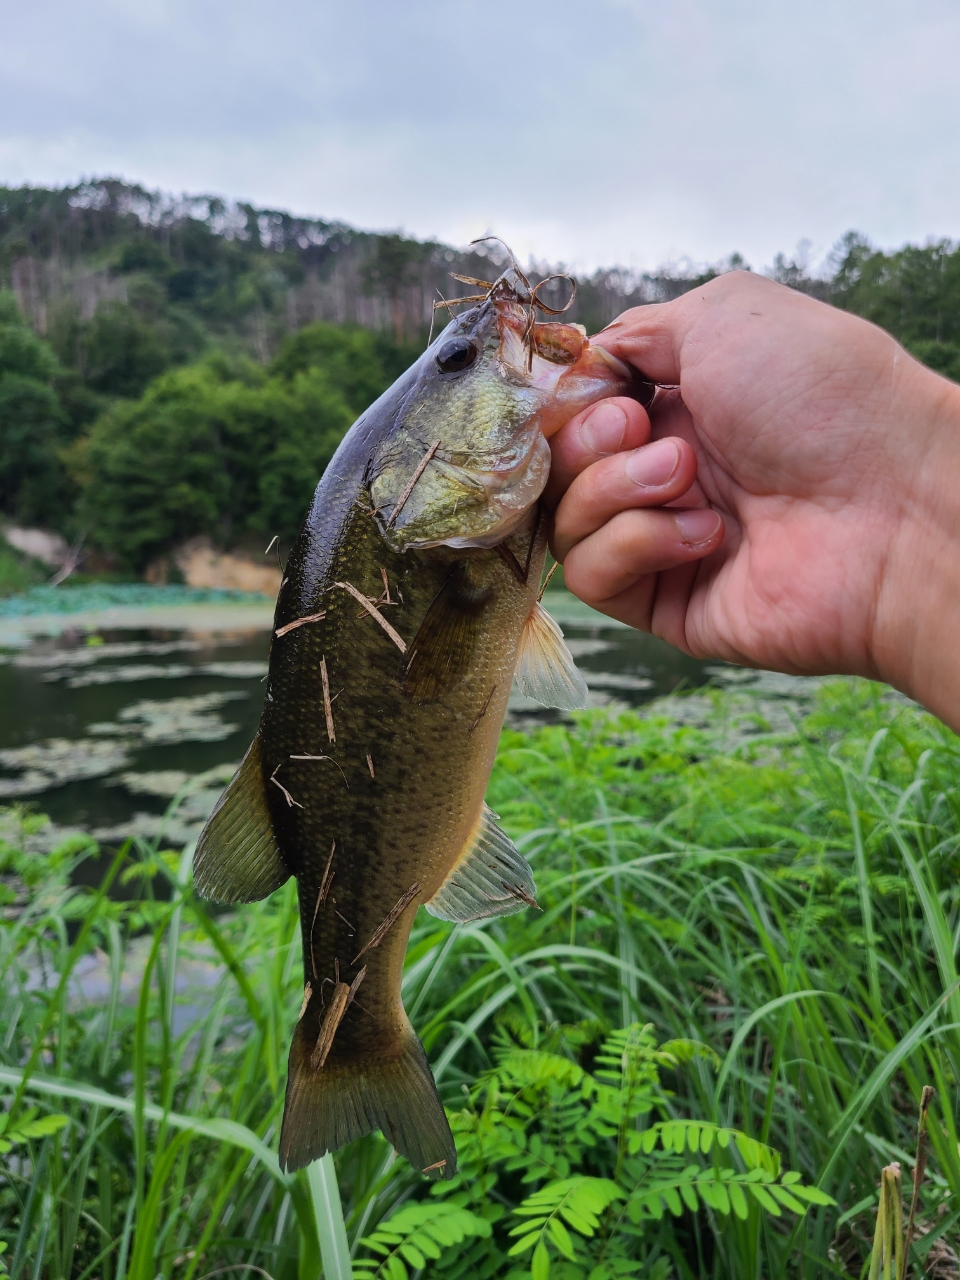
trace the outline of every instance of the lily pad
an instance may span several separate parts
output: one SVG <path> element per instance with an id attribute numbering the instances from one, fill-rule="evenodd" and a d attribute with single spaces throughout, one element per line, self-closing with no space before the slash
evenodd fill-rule
<path id="1" fill-rule="evenodd" d="M 654 682 L 651 678 L 633 675 L 626 673 L 603 673 L 588 671 L 583 671 L 583 675 L 589 689 L 603 689 L 640 691 L 654 688 Z"/>
<path id="2" fill-rule="evenodd" d="M 94 723 L 88 727 L 90 733 L 100 736 L 133 738 L 144 744 L 157 745 L 192 741 L 208 742 L 221 741 L 237 731 L 240 725 L 223 722 L 216 712 L 229 702 L 249 696 L 244 690 L 232 691 L 163 700 L 143 700 L 122 709 L 115 721 Z"/>
<path id="3" fill-rule="evenodd" d="M 243 679 L 262 678 L 267 672 L 267 663 L 256 661 L 225 661 L 189 666 L 185 664 L 154 665 L 134 664 L 99 668 L 66 678 L 68 687 L 74 689 L 98 685 L 160 679 L 176 679 L 200 676 L 210 676 Z M 69 673 L 53 671 L 44 676 L 44 680 L 50 682 L 59 680 Z"/>
<path id="4" fill-rule="evenodd" d="M 190 638 L 165 642 L 125 642 L 79 645 L 66 648 L 39 649 L 39 651 L 0 656 L 0 663 L 8 663 L 20 669 L 47 669 L 89 667 L 102 660 L 147 655 L 159 656 L 182 651 L 196 651 L 205 647 L 202 642 Z"/>
<path id="5" fill-rule="evenodd" d="M 129 763 L 130 745 L 128 741 L 53 739 L 23 747 L 0 750 L 0 766 L 9 770 L 20 770 L 19 777 L 0 780 L 0 797 L 24 796 L 38 793 L 69 782 L 106 776 Z"/>

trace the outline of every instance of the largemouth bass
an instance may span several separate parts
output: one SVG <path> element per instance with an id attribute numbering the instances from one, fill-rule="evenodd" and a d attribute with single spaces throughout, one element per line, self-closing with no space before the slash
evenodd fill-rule
<path id="1" fill-rule="evenodd" d="M 547 535 L 539 501 L 550 467 L 546 438 L 574 414 L 601 397 L 638 391 L 629 371 L 569 324 L 535 322 L 536 294 L 512 267 L 472 307 L 453 319 L 419 359 L 350 429 L 323 476 L 287 565 L 277 604 L 264 709 L 257 736 L 201 835 L 195 857 L 195 886 L 206 897 L 225 902 L 257 901 L 296 875 L 303 945 L 304 997 L 290 1052 L 280 1154 L 282 1167 L 293 1170 L 375 1128 L 427 1175 L 452 1177 L 457 1162 L 454 1142 L 422 1047 L 401 1004 L 401 976 L 408 936 L 419 905 L 443 919 L 463 921 L 510 913 L 535 903 L 531 870 L 483 802 L 512 682 L 548 705 L 583 706 L 586 691 L 557 627 L 537 602 Z"/>

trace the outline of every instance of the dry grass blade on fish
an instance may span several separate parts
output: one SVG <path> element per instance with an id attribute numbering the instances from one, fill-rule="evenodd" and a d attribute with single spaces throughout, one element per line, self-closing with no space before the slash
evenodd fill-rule
<path id="1" fill-rule="evenodd" d="M 402 653 L 406 652 L 406 643 L 372 602 L 351 584 L 347 582 L 337 582 L 332 584 L 349 592 L 363 607 L 368 614 L 374 618 Z"/>
<path id="2" fill-rule="evenodd" d="M 415 882 L 401 897 L 383 920 L 371 938 L 354 958 L 353 963 L 360 959 L 367 951 L 378 946 L 409 905 L 418 895 L 420 891 L 420 884 Z"/>
<path id="3" fill-rule="evenodd" d="M 440 446 L 441 440 L 437 438 L 428 448 L 406 486 L 401 493 L 387 522 L 387 528 L 395 523 L 414 487 Z"/>
<path id="4" fill-rule="evenodd" d="M 282 766 L 282 761 L 270 776 L 269 782 L 279 790 L 283 795 L 289 807 L 296 807 L 301 808 L 304 807 L 294 800 L 287 788 L 283 786 L 276 777 L 276 774 Z"/>
<path id="5" fill-rule="evenodd" d="M 279 638 L 298 628 L 311 623 L 322 621 L 326 615 L 326 611 L 321 611 L 295 620 L 276 630 L 273 635 Z"/>
<path id="6" fill-rule="evenodd" d="M 321 658 L 320 667 L 322 700 L 328 741 L 332 744 L 336 744 L 336 733 L 330 694 L 330 687 L 325 655 Z"/>
<path id="7" fill-rule="evenodd" d="M 324 761 L 332 763 L 337 767 L 346 786 L 349 788 L 345 773 L 342 767 L 334 757 L 324 754 L 290 754 L 289 759 L 296 761 L 314 761 L 319 762 Z M 331 712 L 332 710 L 332 700 L 331 701 Z"/>

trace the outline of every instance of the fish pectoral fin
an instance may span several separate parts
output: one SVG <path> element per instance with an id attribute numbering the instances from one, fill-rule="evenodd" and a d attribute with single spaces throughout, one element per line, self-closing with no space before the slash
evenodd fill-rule
<path id="1" fill-rule="evenodd" d="M 461 922 L 515 913 L 527 906 L 535 906 L 535 887 L 530 866 L 499 826 L 492 811 L 484 802 L 477 822 L 463 851 L 439 889 L 425 905 L 428 911 L 438 918 Z"/>
<path id="2" fill-rule="evenodd" d="M 284 862 L 275 836 L 266 798 L 262 771 L 259 733 L 254 739 L 233 779 L 221 796 L 200 835 L 194 857 L 194 887 L 202 897 L 222 902 L 252 902 L 268 896 L 289 878 L 291 871 Z"/>
<path id="3" fill-rule="evenodd" d="M 414 637 L 409 644 L 402 680 L 402 691 L 415 705 L 440 701 L 469 671 L 479 632 L 478 623 L 491 594 L 490 588 L 473 585 L 462 566 L 456 566 L 429 607 Z"/>
<path id="4" fill-rule="evenodd" d="M 567 647 L 560 627 L 539 602 L 535 602 L 521 635 L 514 685 L 518 692 L 546 706 L 567 710 L 584 709 L 587 704 L 587 686 Z"/>

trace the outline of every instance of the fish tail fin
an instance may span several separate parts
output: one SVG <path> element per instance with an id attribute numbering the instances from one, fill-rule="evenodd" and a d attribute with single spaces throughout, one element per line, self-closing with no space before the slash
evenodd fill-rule
<path id="1" fill-rule="evenodd" d="M 285 1171 L 293 1171 L 377 1128 L 414 1168 L 431 1177 L 453 1178 L 456 1168 L 456 1147 L 423 1047 L 408 1023 L 399 1041 L 399 1052 L 338 1059 L 336 1047 L 318 1070 L 311 1063 L 316 1035 L 308 1030 L 308 1017 L 298 1022 L 290 1049 L 287 1088 L 279 1148 L 280 1164 Z"/>

